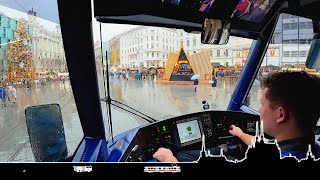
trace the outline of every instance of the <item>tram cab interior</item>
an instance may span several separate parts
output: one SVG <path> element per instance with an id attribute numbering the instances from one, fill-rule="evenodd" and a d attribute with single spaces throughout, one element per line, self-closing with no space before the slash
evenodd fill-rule
<path id="1" fill-rule="evenodd" d="M 149 162 L 153 160 L 152 156 L 159 147 L 169 148 L 174 154 L 186 150 L 202 149 L 203 139 L 206 147 L 214 147 L 225 144 L 228 150 L 226 154 L 240 160 L 243 159 L 248 148 L 240 139 L 231 135 L 228 130 L 232 124 L 238 126 L 245 132 L 252 135 L 260 134 L 260 121 L 259 112 L 248 107 L 244 103 L 257 74 L 262 62 L 280 14 L 285 13 L 291 14 L 312 19 L 316 22 L 320 20 L 319 14 L 313 13 L 320 10 L 320 1 L 308 0 L 287 1 L 283 0 L 269 0 L 269 5 L 264 13 L 254 18 L 243 16 L 236 14 L 237 0 L 215 0 L 209 9 L 200 9 L 202 1 L 192 0 L 171 1 L 153 0 L 139 0 L 107 1 L 103 0 L 79 1 L 76 6 L 68 1 L 58 0 L 59 15 L 64 46 L 70 80 L 84 136 L 73 155 L 68 158 L 64 152 L 65 145 L 60 141 L 54 147 L 60 147 L 54 158 L 45 160 L 50 161 L 95 162 Z M 206 20 L 213 20 L 216 26 L 222 23 L 220 31 L 226 31 L 228 38 L 222 37 L 221 32 L 219 37 L 204 38 L 203 43 L 219 45 L 227 43 L 229 35 L 246 38 L 253 40 L 247 60 L 231 98 L 225 111 L 204 108 L 203 111 L 195 112 L 165 119 L 151 119 L 153 112 L 144 112 L 149 123 L 121 133 L 113 137 L 112 132 L 108 132 L 113 121 L 117 121 L 117 117 L 110 118 L 112 112 L 110 107 L 115 102 L 109 94 L 109 80 L 106 74 L 106 98 L 101 98 L 99 93 L 96 68 L 94 55 L 91 22 L 93 17 L 101 23 L 113 23 L 152 26 L 181 29 L 188 33 L 205 34 Z M 101 102 L 107 104 L 108 121 L 103 121 Z M 320 31 L 319 27 L 314 31 Z M 215 35 L 220 33 L 211 32 Z M 108 74 L 107 70 L 103 73 Z M 50 133 L 55 131 L 46 131 Z"/>

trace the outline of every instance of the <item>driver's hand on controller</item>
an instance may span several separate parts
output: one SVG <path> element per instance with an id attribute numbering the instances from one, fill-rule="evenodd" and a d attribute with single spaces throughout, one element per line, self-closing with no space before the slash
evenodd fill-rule
<path id="1" fill-rule="evenodd" d="M 174 156 L 171 150 L 166 148 L 161 148 L 163 147 L 159 148 L 153 155 L 153 159 L 154 158 L 161 162 L 178 162 L 178 161 Z"/>
<path id="2" fill-rule="evenodd" d="M 243 133 L 243 131 L 238 127 L 234 125 L 231 125 L 230 128 L 229 133 L 233 135 L 234 136 L 240 137 Z"/>
<path id="3" fill-rule="evenodd" d="M 230 128 L 229 133 L 240 138 L 245 144 L 250 145 L 252 144 L 254 136 L 244 133 L 240 128 L 234 125 L 231 125 Z"/>

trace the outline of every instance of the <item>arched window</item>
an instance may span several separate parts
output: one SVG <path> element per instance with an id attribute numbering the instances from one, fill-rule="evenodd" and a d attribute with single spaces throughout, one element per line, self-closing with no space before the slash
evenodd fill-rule
<path id="1" fill-rule="evenodd" d="M 220 57 L 220 50 L 217 50 L 217 57 Z"/>

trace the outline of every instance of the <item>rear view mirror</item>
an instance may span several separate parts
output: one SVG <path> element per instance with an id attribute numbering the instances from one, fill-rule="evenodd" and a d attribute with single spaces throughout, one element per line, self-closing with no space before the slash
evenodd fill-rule
<path id="1" fill-rule="evenodd" d="M 59 161 L 67 157 L 67 148 L 64 130 L 61 111 L 59 104 L 45 104 L 47 105 L 32 106 L 25 109 L 26 122 L 32 151 L 34 155 L 35 161 L 40 162 L 54 162 Z"/>
<path id="2" fill-rule="evenodd" d="M 203 24 L 203 26 L 201 36 L 201 42 L 205 44 L 216 44 L 220 45 L 227 44 L 230 36 L 230 23 L 226 22 L 221 21 L 223 20 L 210 19 L 206 18 Z"/>
<path id="3" fill-rule="evenodd" d="M 306 65 L 307 68 L 315 69 L 320 70 L 320 39 L 313 39 L 311 43 L 310 48 L 305 65 Z"/>

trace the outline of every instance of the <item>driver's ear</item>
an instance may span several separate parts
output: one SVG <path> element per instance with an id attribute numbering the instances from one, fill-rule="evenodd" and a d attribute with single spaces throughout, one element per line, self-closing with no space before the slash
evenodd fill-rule
<path id="1" fill-rule="evenodd" d="M 286 121 L 287 119 L 287 112 L 285 108 L 281 106 L 280 105 L 277 109 L 276 114 L 277 112 L 277 123 L 282 123 Z"/>

